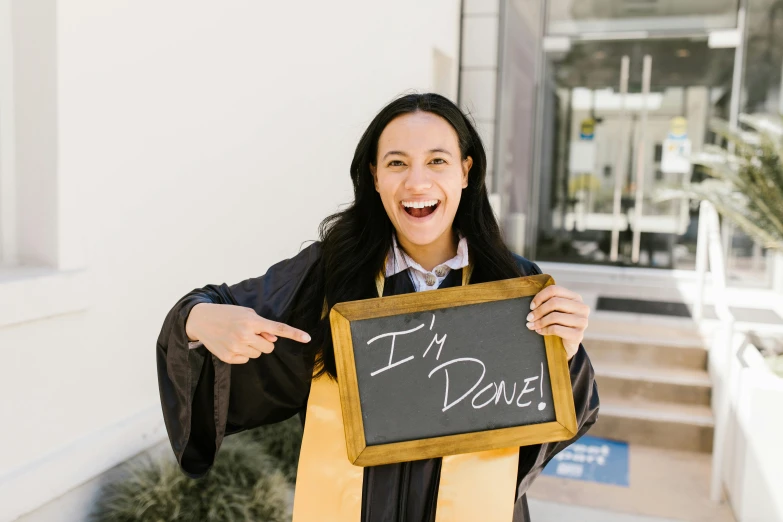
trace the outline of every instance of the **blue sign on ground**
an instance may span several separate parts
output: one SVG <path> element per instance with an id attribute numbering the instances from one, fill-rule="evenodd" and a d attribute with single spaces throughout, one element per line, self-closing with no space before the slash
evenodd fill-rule
<path id="1" fill-rule="evenodd" d="M 556 455 L 544 469 L 543 474 L 550 476 L 575 479 L 628 487 L 629 483 L 629 452 L 627 443 L 587 436 L 583 436 L 576 442 Z"/>

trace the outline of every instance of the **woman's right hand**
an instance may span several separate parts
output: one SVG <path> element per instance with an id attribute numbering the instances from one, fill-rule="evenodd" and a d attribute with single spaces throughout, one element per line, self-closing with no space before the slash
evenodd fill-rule
<path id="1" fill-rule="evenodd" d="M 285 324 L 266 319 L 258 315 L 253 309 L 239 306 L 207 303 L 199 303 L 192 308 L 185 326 L 186 333 L 191 341 L 199 340 L 208 350 L 222 361 L 231 364 L 243 364 L 264 354 L 272 353 L 277 337 L 283 337 L 304 343 L 310 342 L 310 336 L 305 332 Z"/>

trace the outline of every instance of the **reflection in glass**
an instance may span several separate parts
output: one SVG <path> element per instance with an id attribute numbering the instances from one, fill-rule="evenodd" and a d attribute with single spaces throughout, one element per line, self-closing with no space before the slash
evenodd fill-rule
<path id="1" fill-rule="evenodd" d="M 746 113 L 783 114 L 783 83 L 781 79 L 783 68 L 783 3 L 778 0 L 748 0 L 747 5 L 745 60 L 742 99 L 740 111 Z M 745 285 L 752 284 L 768 285 L 772 278 L 772 257 L 754 241 L 740 230 L 724 222 L 727 256 L 727 274 L 729 284 Z"/>
<path id="2" fill-rule="evenodd" d="M 660 200 L 659 196 L 668 188 L 681 188 L 705 175 L 685 159 L 689 150 L 695 152 L 714 138 L 706 128 L 711 117 L 729 117 L 734 49 L 709 49 L 705 38 L 629 41 L 576 43 L 566 55 L 548 56 L 545 121 L 554 122 L 550 131 L 544 133 L 543 140 L 552 144 L 550 156 L 542 165 L 538 197 L 538 223 L 536 229 L 536 258 L 562 261 L 631 264 L 633 256 L 633 230 L 641 230 L 638 265 L 665 268 L 693 268 L 697 210 L 686 200 Z M 642 61 L 648 54 L 651 58 L 651 78 L 649 95 L 642 93 Z M 635 214 L 638 174 L 642 171 L 642 218 L 636 223 Z M 621 62 L 626 55 L 629 62 L 627 95 L 620 92 Z M 611 232 L 618 229 L 619 241 L 613 245 Z"/>
<path id="3" fill-rule="evenodd" d="M 512 250 L 518 253 L 523 253 L 530 212 L 530 192 L 534 182 L 532 158 L 536 144 L 536 131 L 537 109 L 535 97 L 538 86 L 537 67 L 541 39 L 541 2 L 537 0 L 510 0 L 503 3 L 503 39 L 501 46 L 503 50 L 502 71 L 499 76 L 500 85 L 498 103 L 498 119 L 495 144 L 495 176 L 492 187 L 493 191 L 500 195 L 501 222 L 506 242 Z M 551 123 L 547 121 L 543 124 L 548 127 Z"/>
<path id="4" fill-rule="evenodd" d="M 573 35 L 587 32 L 594 33 L 640 31 L 659 31 L 666 32 L 701 31 L 736 27 L 737 19 L 738 0 L 641 1 L 637 0 L 548 0 L 549 9 L 547 24 L 547 33 L 553 35 Z"/>

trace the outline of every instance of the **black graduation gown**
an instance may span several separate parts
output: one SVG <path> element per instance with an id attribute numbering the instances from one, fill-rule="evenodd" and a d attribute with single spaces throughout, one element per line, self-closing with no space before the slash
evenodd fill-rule
<path id="1" fill-rule="evenodd" d="M 320 255 L 320 243 L 313 243 L 293 258 L 272 266 L 265 275 L 233 285 L 210 285 L 190 292 L 176 303 L 166 317 L 157 342 L 157 363 L 160 395 L 165 423 L 172 447 L 181 468 L 188 477 L 199 478 L 208 472 L 225 435 L 284 420 L 306 410 L 312 372 L 312 358 L 302 344 L 282 338 L 278 339 L 274 352 L 240 365 L 230 365 L 221 361 L 203 347 L 189 350 L 185 324 L 191 308 L 201 302 L 239 305 L 254 309 L 261 317 L 287 323 L 292 305 L 307 274 Z M 362 496 L 362 522 L 434 522 L 441 458 L 418 461 L 365 468 Z M 569 363 L 579 433 L 569 441 L 521 447 L 519 452 L 518 485 L 513 522 L 527 522 L 529 517 L 525 492 L 553 456 L 583 435 L 597 419 L 599 400 L 592 367 L 583 346 Z M 406 271 L 386 279 L 384 296 L 414 292 L 414 287 Z M 519 256 L 514 257 L 525 275 L 542 273 L 535 264 Z M 455 286 L 461 284 L 461 271 L 452 271 L 440 287 Z"/>

